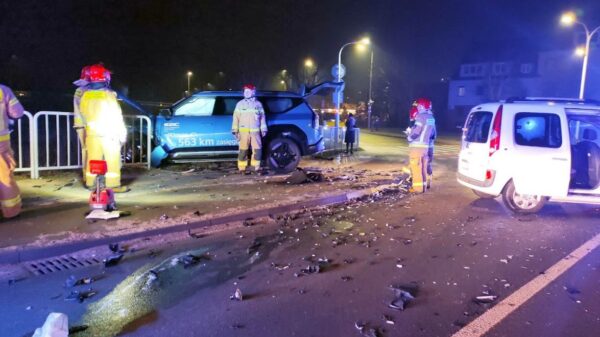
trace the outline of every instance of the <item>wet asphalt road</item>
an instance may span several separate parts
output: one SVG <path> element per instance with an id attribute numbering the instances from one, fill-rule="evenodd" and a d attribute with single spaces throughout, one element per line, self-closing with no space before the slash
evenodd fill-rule
<path id="1" fill-rule="evenodd" d="M 379 331 L 381 336 L 449 336 L 549 268 L 600 231 L 600 207 L 550 204 L 535 216 L 513 216 L 496 200 L 481 200 L 455 182 L 456 157 L 449 152 L 436 158 L 436 181 L 431 191 L 423 195 L 407 197 L 394 193 L 310 215 L 305 214 L 293 219 L 275 219 L 264 224 L 221 231 L 199 239 L 190 239 L 158 248 L 159 254 L 142 253 L 104 271 L 105 277 L 91 286 L 100 293 L 83 303 L 65 301 L 64 281 L 71 273 L 55 273 L 48 276 L 30 277 L 9 286 L 4 282 L 0 287 L 2 336 L 23 336 L 41 324 L 50 311 L 67 312 L 73 325 L 82 320 L 91 324 L 87 333 L 75 336 L 106 336 L 121 331 L 122 336 L 361 336 L 354 323 L 359 321 Z M 600 251 L 595 250 L 499 323 L 485 336 L 597 336 L 600 329 Z M 404 160 L 403 146 L 397 138 L 363 135 L 361 159 L 374 167 Z M 171 262 L 171 257 L 190 249 L 206 250 L 211 258 L 187 269 Z M 416 298 L 402 312 L 388 307 L 395 296 L 389 285 L 403 286 Z M 472 299 L 485 293 L 499 297 L 491 304 L 477 304 Z M 316 265 L 319 258 L 328 260 L 318 273 L 303 273 L 302 269 Z M 101 274 L 104 268 L 98 266 L 78 270 L 78 276 Z M 149 269 L 160 269 L 157 280 L 145 290 Z M 242 302 L 228 298 L 239 288 L 245 296 Z M 386 323 L 384 315 L 395 324 Z"/>

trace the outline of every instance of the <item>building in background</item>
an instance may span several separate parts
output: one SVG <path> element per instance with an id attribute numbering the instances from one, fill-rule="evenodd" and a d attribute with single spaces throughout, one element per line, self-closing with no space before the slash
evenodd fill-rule
<path id="1" fill-rule="evenodd" d="M 448 117 L 457 126 L 461 126 L 464 122 L 465 117 L 472 107 L 482 103 L 501 100 L 513 97 L 545 97 L 578 98 L 582 65 L 582 58 L 575 55 L 573 51 L 557 50 L 559 51 L 546 51 L 535 53 L 514 53 L 510 55 L 495 55 L 484 57 L 474 57 L 461 64 L 458 72 L 450 82 L 448 92 Z M 600 48 L 592 48 L 589 61 L 585 95 L 587 99 L 600 100 Z"/>

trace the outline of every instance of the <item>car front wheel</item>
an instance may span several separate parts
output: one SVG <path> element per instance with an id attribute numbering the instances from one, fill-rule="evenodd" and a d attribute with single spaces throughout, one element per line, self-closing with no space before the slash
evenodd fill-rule
<path id="1" fill-rule="evenodd" d="M 297 144 L 289 138 L 277 137 L 269 142 L 267 154 L 267 162 L 270 169 L 278 173 L 289 173 L 296 169 L 301 159 L 301 153 Z"/>
<path id="2" fill-rule="evenodd" d="M 505 187 L 502 193 L 502 197 L 503 201 L 507 208 L 516 213 L 523 214 L 528 214 L 537 213 L 544 205 L 547 200 L 545 196 L 521 194 L 517 193 L 512 179 Z"/>

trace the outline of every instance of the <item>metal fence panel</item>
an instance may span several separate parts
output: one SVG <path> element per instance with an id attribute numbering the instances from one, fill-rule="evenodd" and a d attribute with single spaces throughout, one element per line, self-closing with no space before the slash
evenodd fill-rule
<path id="1" fill-rule="evenodd" d="M 33 124 L 33 115 L 25 110 L 23 117 L 16 121 L 16 124 L 12 133 L 11 134 L 11 146 L 15 154 L 16 167 L 15 172 L 31 172 L 33 175 L 33 155 L 34 157 L 33 144 L 34 131 Z"/>

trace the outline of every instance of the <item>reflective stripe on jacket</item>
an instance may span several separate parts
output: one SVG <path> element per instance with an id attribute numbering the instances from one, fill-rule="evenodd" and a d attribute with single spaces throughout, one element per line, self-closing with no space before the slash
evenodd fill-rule
<path id="1" fill-rule="evenodd" d="M 237 103 L 234 111 L 232 125 L 232 132 L 236 133 L 239 132 L 267 132 L 267 127 L 264 110 L 262 104 L 254 98 L 244 99 Z"/>
<path id="2" fill-rule="evenodd" d="M 86 129 L 87 136 L 112 137 L 119 139 L 125 139 L 127 132 L 124 122 L 121 109 L 117 100 L 117 96 L 115 92 L 107 88 L 84 91 L 80 105 L 80 109 L 82 120 Z"/>
<path id="3" fill-rule="evenodd" d="M 7 140 L 9 139 L 9 119 L 18 119 L 22 117 L 24 112 L 24 108 L 23 107 L 14 94 L 11 89 L 3 85 L 0 85 L 0 141 Z"/>
<path id="4" fill-rule="evenodd" d="M 428 148 L 433 146 L 433 140 L 435 139 L 436 133 L 435 119 L 433 115 L 430 111 L 423 111 L 425 112 L 418 113 L 415 119 L 415 123 L 408 137 L 409 147 Z"/>

